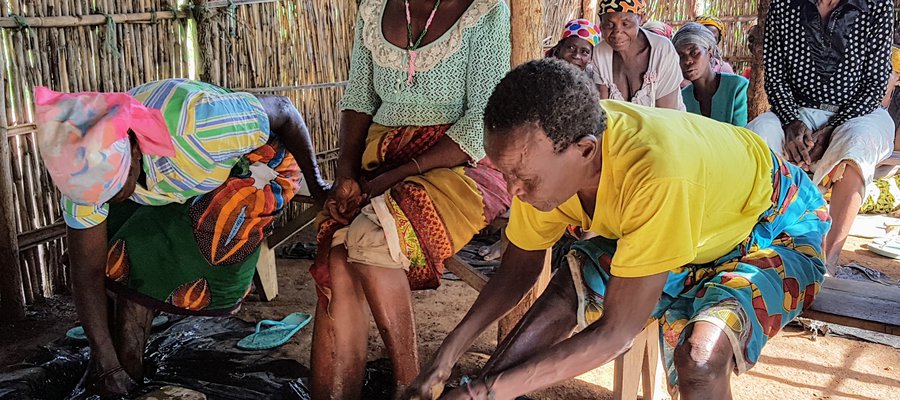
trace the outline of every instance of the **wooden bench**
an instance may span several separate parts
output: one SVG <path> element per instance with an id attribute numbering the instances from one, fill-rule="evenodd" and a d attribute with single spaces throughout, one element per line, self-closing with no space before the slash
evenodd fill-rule
<path id="1" fill-rule="evenodd" d="M 260 300 L 268 302 L 274 299 L 278 293 L 278 285 L 276 259 L 274 249 L 285 243 L 293 236 L 313 223 L 319 210 L 314 204 L 313 199 L 308 196 L 295 196 L 291 201 L 299 203 L 313 205 L 288 222 L 283 226 L 276 228 L 270 237 L 261 244 L 261 249 L 254 281 Z"/>
<path id="2" fill-rule="evenodd" d="M 836 324 L 883 333 L 900 336 L 900 288 L 887 286 L 872 282 L 863 282 L 832 278 L 827 278 L 810 308 L 803 313 L 803 317 Z"/>

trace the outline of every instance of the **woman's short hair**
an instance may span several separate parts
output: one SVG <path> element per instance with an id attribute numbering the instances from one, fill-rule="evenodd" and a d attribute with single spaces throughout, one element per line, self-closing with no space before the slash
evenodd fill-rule
<path id="1" fill-rule="evenodd" d="M 514 133 L 514 128 L 529 124 L 536 124 L 542 128 L 553 143 L 555 152 L 561 152 L 584 136 L 602 134 L 606 127 L 606 115 L 599 103 L 599 95 L 593 83 L 584 72 L 564 61 L 552 58 L 547 58 L 528 62 L 519 66 L 507 74 L 499 83 L 490 97 L 485 110 L 485 134 L 498 135 L 508 135 Z"/>

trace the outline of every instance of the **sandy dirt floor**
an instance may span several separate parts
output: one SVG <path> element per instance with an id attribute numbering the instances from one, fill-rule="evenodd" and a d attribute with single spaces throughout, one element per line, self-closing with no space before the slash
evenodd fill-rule
<path id="1" fill-rule="evenodd" d="M 813 341 L 799 328 L 789 326 L 768 344 L 759 363 L 749 372 L 733 379 L 732 386 L 736 399 L 758 400 L 763 399 L 900 399 L 900 351 L 891 347 L 838 337 L 826 337 Z M 0 366 L 8 368 L 20 361 L 38 346 L 60 337 L 75 323 L 74 310 L 69 299 L 62 296 L 31 309 L 28 320 L 14 324 L 0 324 Z M 414 293 L 417 329 L 420 340 L 420 351 L 423 361 L 429 361 L 442 340 L 464 314 L 478 294 L 462 282 L 447 281 L 436 291 Z M 280 294 L 274 301 L 267 303 L 248 301 L 238 316 L 249 321 L 280 318 L 294 311 L 313 312 L 315 299 L 314 289 L 307 271 L 309 262 L 304 260 L 278 260 Z M 530 395 L 533 399 L 611 399 L 612 365 L 607 365 L 575 379 Z M 851 238 L 844 252 L 843 262 L 853 261 L 882 271 L 896 279 L 900 279 L 900 261 L 875 256 L 863 247 L 868 240 Z M 483 364 L 496 344 L 496 327 L 481 336 L 461 361 L 454 376 L 475 372 Z M 295 357 L 308 366 L 312 330 L 308 328 L 301 331 L 292 341 L 276 350 L 286 356 Z M 370 359 L 384 357 L 382 344 L 374 325 L 370 320 Z"/>

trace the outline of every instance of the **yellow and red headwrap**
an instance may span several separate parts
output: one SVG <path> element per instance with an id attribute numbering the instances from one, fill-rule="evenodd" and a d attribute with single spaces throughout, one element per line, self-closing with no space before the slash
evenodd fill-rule
<path id="1" fill-rule="evenodd" d="M 719 32 L 719 36 L 717 38 L 717 43 L 721 43 L 721 41 L 725 34 L 725 25 L 723 21 L 715 17 L 707 15 L 703 15 L 695 18 L 695 22 L 705 26 L 711 26 L 717 28 Z"/>
<path id="2" fill-rule="evenodd" d="M 598 4 L 598 14 L 602 15 L 602 14 L 618 12 L 630 12 L 641 16 L 646 15 L 648 6 L 648 0 L 600 0 Z"/>

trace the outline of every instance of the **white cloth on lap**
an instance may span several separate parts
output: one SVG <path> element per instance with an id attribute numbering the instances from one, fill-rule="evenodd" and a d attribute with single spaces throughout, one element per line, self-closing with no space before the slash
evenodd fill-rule
<path id="1" fill-rule="evenodd" d="M 813 181 L 817 184 L 821 184 L 824 178 L 839 164 L 845 160 L 853 161 L 860 170 L 867 186 L 872 182 L 876 166 L 892 154 L 894 142 L 894 124 L 888 113 L 881 107 L 869 114 L 852 119 L 834 129 L 830 144 L 822 158 L 811 166 L 811 170 L 814 174 Z M 783 155 L 784 131 L 779 118 L 772 112 L 766 112 L 749 123 L 747 127 L 762 137 L 776 154 Z M 799 118 L 814 131 L 826 125 L 834 113 L 812 108 L 800 108 Z"/>

